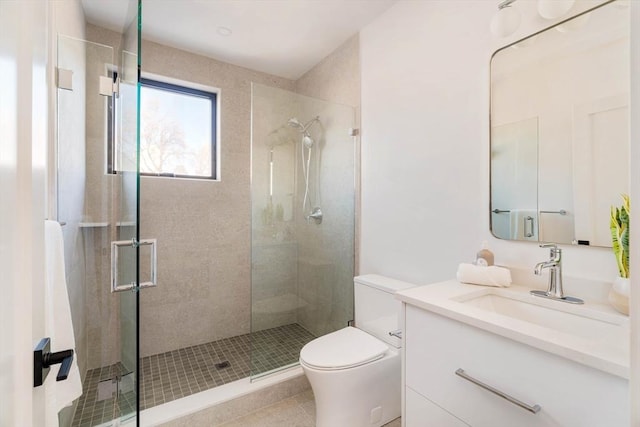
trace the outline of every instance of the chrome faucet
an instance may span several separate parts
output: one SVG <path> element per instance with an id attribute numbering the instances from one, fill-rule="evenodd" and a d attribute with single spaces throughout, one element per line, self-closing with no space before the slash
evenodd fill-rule
<path id="1" fill-rule="evenodd" d="M 556 244 L 541 244 L 540 248 L 550 248 L 550 260 L 539 263 L 535 266 L 534 274 L 538 275 L 542 274 L 543 269 L 548 268 L 549 270 L 549 287 L 547 294 L 555 298 L 563 298 L 562 274 L 561 253 L 561 249 L 558 248 Z"/>
<path id="2" fill-rule="evenodd" d="M 553 243 L 539 245 L 542 248 L 550 248 L 550 260 L 536 264 L 534 271 L 535 275 L 541 275 L 544 269 L 549 269 L 549 286 L 547 291 L 534 290 L 530 291 L 532 295 L 575 304 L 582 304 L 585 302 L 578 298 L 564 295 L 563 288 L 562 277 L 561 250 Z"/>

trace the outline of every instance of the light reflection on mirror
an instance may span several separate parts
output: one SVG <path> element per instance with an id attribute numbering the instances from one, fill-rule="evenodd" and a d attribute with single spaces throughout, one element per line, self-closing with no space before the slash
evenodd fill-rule
<path id="1" fill-rule="evenodd" d="M 609 226 L 610 206 L 622 203 L 620 195 L 629 191 L 629 113 L 628 108 L 629 86 L 629 9 L 614 2 L 602 5 L 584 14 L 497 51 L 491 62 L 491 228 L 494 235 L 501 239 L 539 241 L 596 246 L 611 246 Z"/>

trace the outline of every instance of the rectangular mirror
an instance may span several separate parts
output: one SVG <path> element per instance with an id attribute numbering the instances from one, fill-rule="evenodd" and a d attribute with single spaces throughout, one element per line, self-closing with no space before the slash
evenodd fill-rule
<path id="1" fill-rule="evenodd" d="M 611 246 L 609 226 L 610 206 L 622 204 L 621 194 L 629 193 L 629 101 L 630 81 L 629 4 L 618 0 L 607 3 L 496 51 L 491 60 L 491 103 L 490 108 L 491 190 L 490 213 L 492 234 L 501 239 L 599 246 Z"/>

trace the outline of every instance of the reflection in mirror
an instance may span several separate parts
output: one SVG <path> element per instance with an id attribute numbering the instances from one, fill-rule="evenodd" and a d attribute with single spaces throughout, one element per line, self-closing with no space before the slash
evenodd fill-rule
<path id="1" fill-rule="evenodd" d="M 492 200 L 493 232 L 496 236 L 505 239 L 528 240 L 538 240 L 538 227 L 536 207 L 537 203 L 538 143 L 538 119 L 535 117 L 517 122 L 496 126 L 492 131 L 492 149 L 491 153 L 492 171 L 491 181 L 493 198 Z M 519 208 L 499 208 L 499 206 L 510 207 L 515 205 Z"/>
<path id="2" fill-rule="evenodd" d="M 620 204 L 620 194 L 629 192 L 629 114 L 628 107 L 629 85 L 629 9 L 625 4 L 613 1 L 497 51 L 491 60 L 491 228 L 495 237 L 512 240 L 552 241 L 556 243 L 610 246 L 609 217 L 610 206 Z"/>

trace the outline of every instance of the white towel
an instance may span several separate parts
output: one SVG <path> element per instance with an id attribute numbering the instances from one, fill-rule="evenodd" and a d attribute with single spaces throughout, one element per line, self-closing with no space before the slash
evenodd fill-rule
<path id="1" fill-rule="evenodd" d="M 82 385 L 75 352 L 75 341 L 65 275 L 64 251 L 62 231 L 58 222 L 46 220 L 45 225 L 45 314 L 45 333 L 51 340 L 51 351 L 55 352 L 70 349 L 74 349 L 74 358 L 67 380 L 57 382 L 56 377 L 61 365 L 59 364 L 53 365 L 44 383 L 46 400 L 46 408 L 45 419 L 46 427 L 58 427 L 58 412 L 63 408 L 72 404 L 72 402 L 82 394 Z"/>
<path id="2" fill-rule="evenodd" d="M 461 263 L 458 268 L 456 277 L 459 282 L 470 284 L 499 287 L 509 287 L 512 282 L 510 271 L 506 268 L 495 266 L 481 266 L 465 263 Z"/>

